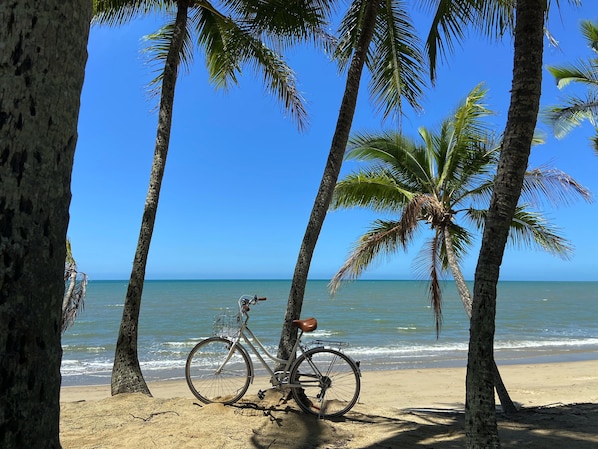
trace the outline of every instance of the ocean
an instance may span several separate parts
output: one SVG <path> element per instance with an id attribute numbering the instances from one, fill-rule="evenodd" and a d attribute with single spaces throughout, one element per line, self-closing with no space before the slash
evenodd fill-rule
<path id="1" fill-rule="evenodd" d="M 434 317 L 427 294 L 427 283 L 422 281 L 360 281 L 344 284 L 333 299 L 329 295 L 326 281 L 313 280 L 307 284 L 302 317 L 316 316 L 319 328 L 312 334 L 306 334 L 304 341 L 315 338 L 347 342 L 346 352 L 361 363 L 362 370 L 388 370 L 414 368 L 466 366 L 469 331 L 469 324 L 454 283 L 443 283 L 443 318 L 440 334 L 436 334 Z M 265 345 L 275 355 L 291 282 L 284 280 L 192 280 L 188 281 L 146 281 L 142 299 L 138 346 L 140 363 L 146 381 L 183 379 L 186 356 L 197 342 L 212 335 L 214 317 L 227 309 L 236 310 L 238 298 L 244 294 L 264 296 L 268 299 L 251 308 L 249 326 Z M 598 282 L 500 282 L 498 288 L 495 346 L 495 358 L 499 364 L 554 362 L 598 359 Z M 128 281 L 90 281 L 84 308 L 74 324 L 63 336 L 62 382 L 64 386 L 109 384 L 115 347 Z"/>

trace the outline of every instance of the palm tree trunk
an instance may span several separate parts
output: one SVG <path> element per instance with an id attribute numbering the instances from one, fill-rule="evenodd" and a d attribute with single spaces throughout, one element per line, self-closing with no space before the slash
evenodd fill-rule
<path id="1" fill-rule="evenodd" d="M 86 0 L 67 2 L 60 0 L 21 0 L 0 2 L 0 147 L 0 447 L 4 449 L 43 448 L 59 448 L 61 336 L 62 302 L 65 288 L 64 277 L 67 232 L 71 194 L 71 176 L 77 138 L 77 126 L 87 53 L 87 46 L 93 2 Z"/>
<path id="2" fill-rule="evenodd" d="M 156 143 L 150 179 L 137 246 L 123 311 L 115 353 L 111 384 L 112 395 L 123 393 L 139 392 L 152 396 L 143 377 L 139 364 L 137 347 L 139 315 L 147 261 L 158 205 L 160 192 L 169 145 L 175 89 L 180 58 L 180 53 L 183 43 L 188 15 L 188 0 L 179 0 L 175 24 L 175 29 L 170 43 L 163 74 Z"/>
<path id="3" fill-rule="evenodd" d="M 378 6 L 378 2 L 374 0 L 368 0 L 365 7 L 363 27 L 348 71 L 346 85 L 340 108 L 328 158 L 319 189 L 317 193 L 303 240 L 299 251 L 292 282 L 278 350 L 278 358 L 287 359 L 292 356 L 291 351 L 297 338 L 297 329 L 292 326 L 292 321 L 300 317 L 309 270 L 316 244 L 330 205 L 334 190 L 341 168 L 345 151 L 349 137 L 356 106 L 361 77 L 367 53 L 375 28 Z"/>
<path id="4" fill-rule="evenodd" d="M 541 91 L 544 19 L 547 5 L 545 0 L 518 0 L 516 4 L 516 20 L 514 50 L 514 64 L 510 106 L 495 183 L 484 231 L 475 277 L 466 384 L 466 415 L 465 420 L 466 448 L 500 448 L 498 436 L 494 401 L 492 360 L 496 309 L 496 287 L 509 230 L 521 192 L 525 172 L 528 162 L 533 134 L 537 119 Z"/>
<path id="5" fill-rule="evenodd" d="M 456 258 L 449 230 L 446 226 L 443 229 L 443 233 L 448 262 L 460 295 L 463 305 L 470 320 L 472 315 L 472 301 L 470 293 Z M 494 385 L 501 404 L 502 408 L 505 413 L 512 414 L 518 411 L 511 398 L 505 386 L 493 356 L 492 354 L 493 364 Z"/>

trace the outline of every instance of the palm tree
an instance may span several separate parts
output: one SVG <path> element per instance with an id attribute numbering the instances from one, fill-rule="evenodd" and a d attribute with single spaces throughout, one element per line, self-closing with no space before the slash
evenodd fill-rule
<path id="1" fill-rule="evenodd" d="M 558 88 L 562 89 L 573 83 L 579 84 L 588 88 L 585 97 L 574 95 L 567 96 L 563 101 L 563 105 L 549 107 L 544 114 L 544 119 L 554 128 L 554 133 L 557 138 L 562 138 L 573 128 L 580 125 L 583 121 L 588 120 L 595 129 L 596 133 L 592 140 L 593 149 L 598 155 L 598 58 L 590 58 L 586 61 L 580 60 L 576 64 L 557 66 L 549 66 L 548 70 L 555 78 Z M 588 46 L 594 53 L 598 53 L 598 22 L 593 22 L 589 20 L 583 20 L 580 24 L 580 30 Z"/>
<path id="2" fill-rule="evenodd" d="M 493 361 L 487 354 L 493 354 L 496 310 L 496 290 L 505 247 L 509 236 L 510 227 L 515 215 L 524 184 L 525 174 L 538 115 L 541 90 L 544 27 L 548 0 L 517 0 L 514 51 L 513 74 L 510 105 L 493 190 L 485 223 L 481 247 L 475 272 L 466 382 L 466 406 L 465 421 L 466 445 L 467 449 L 486 448 L 500 448 L 497 426 L 493 385 Z"/>
<path id="3" fill-rule="evenodd" d="M 333 295 L 343 279 L 356 279 L 381 255 L 389 255 L 408 247 L 419 227 L 424 226 L 432 230 L 433 235 L 419 258 L 426 276 L 430 279 L 429 294 L 436 314 L 437 332 L 440 326 L 442 293 L 440 281 L 442 274 L 450 269 L 467 314 L 471 318 L 472 300 L 459 264 L 473 240 L 472 231 L 457 222 L 457 217 L 463 217 L 468 225 L 480 232 L 483 226 L 499 153 L 499 148 L 482 119 L 491 112 L 482 104 L 486 91 L 479 85 L 467 97 L 453 115 L 444 121 L 437 132 L 420 127 L 418 141 L 395 132 L 359 135 L 351 139 L 346 158 L 367 161 L 367 167 L 346 177 L 337 184 L 330 209 L 361 207 L 371 208 L 377 212 L 398 215 L 397 219 L 376 220 L 367 232 L 360 238 L 347 260 L 329 284 Z M 565 240 L 551 227 L 540 213 L 530 210 L 529 204 L 536 203 L 543 196 L 555 202 L 567 202 L 576 195 L 589 200 L 589 193 L 574 180 L 558 170 L 537 169 L 529 171 L 524 188 L 528 203 L 519 205 L 511 225 L 511 239 L 514 244 L 535 245 L 565 258 L 572 250 Z M 516 410 L 495 368 L 495 384 L 504 410 L 512 412 Z"/>
<path id="4" fill-rule="evenodd" d="M 66 256 L 64 274 L 65 289 L 62 306 L 62 314 L 61 331 L 64 333 L 74 322 L 78 313 L 83 309 L 88 279 L 86 274 L 78 271 L 76 262 L 72 254 L 71 242 L 67 237 L 66 244 Z"/>
<path id="5" fill-rule="evenodd" d="M 0 15 L 3 24 L 0 28 L 0 148 L 0 189 L 1 193 L 0 208 L 0 345 L 2 349 L 0 368 L 0 446 L 4 449 L 35 448 L 59 448 L 61 336 L 60 332 L 61 308 L 65 285 L 63 279 L 65 265 L 66 241 L 71 195 L 70 183 L 77 138 L 77 126 L 87 53 L 87 45 L 91 15 L 91 2 L 84 0 L 69 2 L 61 0 L 24 0 L 16 2 L 0 1 Z"/>
<path id="6" fill-rule="evenodd" d="M 204 0 L 94 0 L 96 23 L 122 24 L 140 15 L 175 10 L 174 18 L 150 39 L 156 43 L 151 49 L 156 59 L 164 65 L 155 81 L 161 85 L 158 125 L 154 156 L 138 242 L 126 296 L 116 349 L 112 377 L 112 394 L 139 392 L 151 395 L 141 372 L 137 350 L 137 331 L 146 265 L 158 204 L 159 196 L 169 145 L 174 95 L 178 71 L 182 62 L 190 63 L 193 53 L 192 35 L 204 53 L 211 82 L 220 87 L 226 87 L 235 82 L 243 67 L 249 65 L 261 72 L 267 89 L 276 95 L 301 129 L 306 125 L 306 114 L 301 97 L 296 88 L 293 73 L 279 54 L 264 44 L 271 42 L 281 47 L 305 39 L 316 39 L 324 33 L 320 30 L 328 11 L 316 0 L 306 0 L 299 2 L 266 2 L 222 0 L 218 6 Z"/>
<path id="7" fill-rule="evenodd" d="M 406 1 L 353 0 L 343 18 L 338 33 L 341 37 L 335 55 L 342 70 L 348 67 L 345 91 L 342 100 L 328 158 L 300 248 L 294 272 L 281 334 L 278 352 L 279 357 L 285 359 L 291 356 L 290 351 L 297 337 L 297 329 L 292 326 L 292 321 L 300 316 L 310 266 L 317 241 L 328 211 L 339 175 L 351 128 L 364 66 L 368 68 L 372 77 L 370 88 L 375 102 L 386 118 L 392 116 L 398 117 L 402 112 L 404 101 L 417 111 L 424 86 L 426 72 L 418 38 L 408 13 Z M 513 13 L 512 0 L 463 0 L 439 2 L 426 43 L 431 79 L 434 80 L 437 55 L 443 56 L 451 51 L 455 42 L 460 42 L 468 25 L 473 25 L 489 35 L 500 35 L 511 26 Z M 414 3 L 429 7 L 429 1 L 422 0 Z"/>
<path id="8" fill-rule="evenodd" d="M 367 167 L 348 175 L 336 185 L 330 210 L 358 207 L 370 208 L 377 212 L 399 215 L 396 220 L 376 220 L 368 232 L 361 236 L 347 260 L 329 284 L 332 293 L 336 292 L 342 280 L 358 278 L 378 256 L 391 254 L 408 247 L 420 226 L 427 226 L 434 232 L 420 260 L 424 263 L 430 283 L 430 295 L 439 330 L 441 315 L 441 296 L 440 279 L 447 270 L 451 271 L 467 314 L 471 315 L 471 297 L 461 274 L 460 263 L 474 239 L 471 230 L 457 222 L 457 217 L 463 216 L 479 233 L 483 228 L 500 148 L 482 119 L 492 113 L 482 104 L 487 91 L 480 85 L 473 89 L 454 113 L 442 123 L 438 131 L 419 128 L 419 140 L 411 139 L 397 132 L 356 135 L 350 140 L 345 159 L 367 161 Z M 530 210 L 531 204 L 538 204 L 543 197 L 556 205 L 569 202 L 577 195 L 589 201 L 590 193 L 573 179 L 559 170 L 542 167 L 527 171 L 524 187 L 524 197 L 528 202 L 519 205 L 511 225 L 510 239 L 513 244 L 535 245 L 554 254 L 567 257 L 572 249 L 539 212 Z"/>

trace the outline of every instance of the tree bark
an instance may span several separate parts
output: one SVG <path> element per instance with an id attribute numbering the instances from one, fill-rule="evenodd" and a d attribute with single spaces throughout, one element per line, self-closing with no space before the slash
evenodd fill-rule
<path id="1" fill-rule="evenodd" d="M 278 358 L 287 359 L 292 356 L 291 351 L 297 338 L 297 329 L 292 326 L 292 321 L 300 317 L 309 270 L 316 244 L 328 211 L 339 175 L 350 133 L 356 107 L 361 77 L 366 59 L 367 52 L 374 32 L 378 8 L 378 2 L 371 0 L 367 0 L 364 15 L 364 25 L 348 71 L 346 85 L 340 108 L 328 158 L 298 255 L 290 291 L 279 344 L 278 353 Z"/>
<path id="2" fill-rule="evenodd" d="M 470 293 L 456 258 L 449 230 L 446 226 L 443 229 L 443 233 L 448 262 L 465 310 L 470 320 L 472 315 L 472 301 Z M 494 359 L 494 354 L 492 354 L 493 362 L 493 367 L 494 385 L 502 407 L 504 412 L 510 414 L 515 413 L 518 411 L 511 398 L 505 386 L 498 368 Z"/>
<path id="3" fill-rule="evenodd" d="M 188 0 L 178 0 L 177 5 L 177 15 L 175 21 L 175 28 L 168 52 L 163 75 L 156 142 L 150 179 L 133 266 L 127 291 L 116 348 L 111 383 L 111 395 L 138 392 L 152 396 L 143 376 L 138 359 L 138 327 L 143 289 L 148 255 L 156 217 L 161 186 L 168 152 L 172 120 L 174 97 L 180 59 L 180 53 L 183 43 L 188 14 Z"/>
<path id="4" fill-rule="evenodd" d="M 2 0 L 0 4 L 0 136 L 0 283 L 0 445 L 3 449 L 41 448 L 59 448 L 59 415 L 62 303 L 64 292 L 64 272 L 66 252 L 66 236 L 71 195 L 70 182 L 77 136 L 77 124 L 87 51 L 92 4 L 90 0 L 67 2 L 60 0 Z"/>
<path id="5" fill-rule="evenodd" d="M 465 419 L 466 447 L 472 449 L 500 447 L 497 429 L 493 388 L 493 359 L 496 305 L 496 288 L 510 224 L 513 218 L 522 187 L 538 113 L 542 77 L 543 31 L 547 0 L 518 0 L 516 4 L 516 17 L 513 78 L 509 111 L 493 193 L 483 235 L 482 244 L 475 274 L 474 290 L 466 384 L 466 415 Z"/>

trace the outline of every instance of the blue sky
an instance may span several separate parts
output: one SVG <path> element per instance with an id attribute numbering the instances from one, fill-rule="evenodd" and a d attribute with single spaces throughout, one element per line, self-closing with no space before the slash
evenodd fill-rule
<path id="1" fill-rule="evenodd" d="M 344 86 L 344 76 L 339 76 L 335 64 L 312 48 L 294 49 L 287 55 L 307 102 L 310 119 L 309 129 L 300 134 L 272 97 L 266 94 L 260 79 L 249 70 L 229 92 L 217 91 L 208 83 L 203 60 L 199 53 L 191 70 L 178 78 L 170 149 L 146 275 L 147 279 L 290 279 L 329 149 Z M 79 123 L 79 135 L 72 181 L 71 219 L 68 232 L 79 268 L 93 279 L 129 279 L 149 179 L 157 122 L 156 99 L 150 99 L 145 85 L 154 76 L 142 53 L 142 36 L 158 29 L 160 19 L 138 21 L 119 28 L 92 26 Z M 486 104 L 497 114 L 491 119 L 498 131 L 503 131 L 508 107 L 512 67 L 512 42 L 491 43 L 474 36 L 439 68 L 437 86 L 428 90 L 419 115 L 406 108 L 402 131 L 414 137 L 418 126 L 434 127 L 439 124 L 478 83 L 484 82 L 489 91 Z M 545 212 L 576 248 L 573 257 L 566 261 L 538 251 L 508 248 L 501 271 L 502 280 L 598 280 L 595 262 L 598 246 L 594 230 L 598 204 L 580 203 Z M 310 269 L 310 279 L 330 279 L 343 262 L 353 243 L 375 216 L 364 209 L 329 212 Z M 548 133 L 547 143 L 532 150 L 530 166 L 549 164 L 565 171 L 594 193 L 598 194 L 598 158 L 587 143 L 592 131 L 589 124 L 558 141 Z M 598 3 L 586 0 L 586 6 L 578 10 L 563 3 L 561 14 L 553 10 L 548 28 L 559 42 L 559 48 L 546 47 L 545 64 L 557 64 L 591 56 L 578 31 L 579 19 L 598 19 Z M 363 279 L 419 279 L 413 263 L 427 235 L 424 231 L 409 251 L 374 265 Z M 369 100 L 365 78 L 352 131 L 373 131 L 394 126 L 391 122 L 382 122 Z M 561 95 L 548 71 L 544 72 L 542 106 L 556 103 Z M 473 279 L 478 249 L 473 246 L 463 268 L 466 279 Z M 422 35 L 429 28 L 424 17 L 416 20 Z M 345 163 L 341 177 L 355 167 Z"/>

